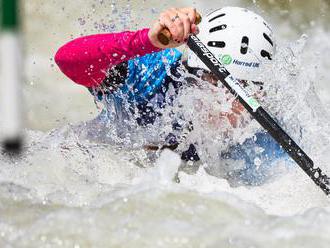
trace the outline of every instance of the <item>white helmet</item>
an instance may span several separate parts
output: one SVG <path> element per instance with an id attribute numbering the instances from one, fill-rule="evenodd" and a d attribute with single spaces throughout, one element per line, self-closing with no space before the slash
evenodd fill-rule
<path id="1" fill-rule="evenodd" d="M 204 18 L 199 26 L 200 30 L 198 37 L 208 48 L 226 67 L 231 74 L 238 79 L 247 80 L 258 81 L 261 71 L 262 63 L 272 60 L 272 57 L 275 52 L 275 43 L 273 37 L 273 32 L 271 28 L 262 17 L 246 9 L 235 7 L 225 7 L 209 14 Z M 189 50 L 188 59 L 188 66 L 202 68 L 208 70 L 206 66 L 193 52 Z"/>

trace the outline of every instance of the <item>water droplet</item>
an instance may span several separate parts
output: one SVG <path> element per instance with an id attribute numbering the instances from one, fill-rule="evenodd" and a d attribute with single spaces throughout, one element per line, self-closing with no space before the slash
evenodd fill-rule
<path id="1" fill-rule="evenodd" d="M 258 157 L 254 159 L 254 163 L 257 168 L 261 165 L 262 162 L 260 158 L 259 159 Z"/>
<path id="2" fill-rule="evenodd" d="M 86 21 L 82 18 L 78 18 L 78 21 L 81 26 L 85 25 L 86 23 Z"/>
<path id="3" fill-rule="evenodd" d="M 151 13 L 153 14 L 157 14 L 158 12 L 159 11 L 155 8 L 151 8 Z"/>

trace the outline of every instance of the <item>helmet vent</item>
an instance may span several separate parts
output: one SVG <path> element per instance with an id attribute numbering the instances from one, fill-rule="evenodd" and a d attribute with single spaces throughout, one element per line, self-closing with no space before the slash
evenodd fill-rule
<path id="1" fill-rule="evenodd" d="M 270 53 L 264 50 L 261 51 L 261 56 L 265 58 L 269 58 L 267 59 L 272 60 L 272 57 Z"/>
<path id="2" fill-rule="evenodd" d="M 263 33 L 264 38 L 273 46 L 274 46 L 273 42 L 269 36 L 265 33 Z"/>
<path id="3" fill-rule="evenodd" d="M 263 22 L 263 23 L 269 30 L 270 31 L 272 32 L 272 30 L 266 22 Z"/>
<path id="4" fill-rule="evenodd" d="M 226 15 L 227 14 L 221 14 L 219 15 L 218 15 L 210 19 L 209 22 L 211 22 Z"/>
<path id="5" fill-rule="evenodd" d="M 224 25 L 217 26 L 213 28 L 212 27 L 209 31 L 210 33 L 223 30 L 227 28 L 227 25 L 226 24 L 222 24 Z"/>
<path id="6" fill-rule="evenodd" d="M 226 43 L 222 41 L 209 41 L 207 45 L 210 47 L 224 48 L 226 45 Z"/>
<path id="7" fill-rule="evenodd" d="M 242 39 L 240 52 L 242 53 L 240 54 L 247 54 L 249 43 L 249 38 L 246 36 L 245 35 Z"/>

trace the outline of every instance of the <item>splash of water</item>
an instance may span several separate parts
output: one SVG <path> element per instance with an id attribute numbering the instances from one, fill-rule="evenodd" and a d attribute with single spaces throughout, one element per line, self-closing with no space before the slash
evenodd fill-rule
<path id="1" fill-rule="evenodd" d="M 140 147 L 143 143 L 130 142 L 136 140 L 146 140 L 143 131 L 130 137 L 120 136 L 109 123 L 98 120 L 75 126 L 68 126 L 46 133 L 27 131 L 29 139 L 26 152 L 19 160 L 0 155 L 0 246 L 35 247 L 84 247 L 93 245 L 97 247 L 113 246 L 126 247 L 293 247 L 329 247 L 329 203 L 322 194 L 298 168 L 294 169 L 273 181 L 258 187 L 230 187 L 227 181 L 206 173 L 205 168 L 216 162 L 217 152 L 230 144 L 242 142 L 245 138 L 252 137 L 260 127 L 254 122 L 245 123 L 250 117 L 243 115 L 239 128 L 233 128 L 226 118 L 216 119 L 217 113 L 230 110 L 233 99 L 221 89 L 217 89 L 209 85 L 198 84 L 185 90 L 169 108 L 165 109 L 157 130 L 166 134 L 171 128 L 172 115 L 183 118 L 182 126 L 189 124 L 189 120 L 194 120 L 194 130 L 187 132 L 179 148 L 183 150 L 189 143 L 198 142 L 201 155 L 206 163 L 191 171 L 178 171 L 179 157 L 171 153 L 151 154 Z M 316 82 L 326 75 L 326 67 L 315 67 L 320 58 L 311 52 L 308 43 L 313 43 L 325 53 L 329 34 L 322 30 L 308 40 L 304 38 L 296 43 L 280 46 L 275 66 L 269 69 L 265 89 L 267 96 L 261 99 L 262 103 L 319 165 L 327 165 L 329 140 L 328 127 L 329 119 L 315 91 L 319 86 Z M 326 58 L 321 56 L 321 63 L 326 63 Z M 220 133 L 219 126 L 228 131 Z M 277 161 L 284 166 L 288 161 Z M 306 41 L 308 46 L 302 46 Z"/>

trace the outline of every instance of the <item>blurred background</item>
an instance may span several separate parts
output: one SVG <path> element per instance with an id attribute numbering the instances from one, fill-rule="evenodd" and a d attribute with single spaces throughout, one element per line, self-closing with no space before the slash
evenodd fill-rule
<path id="1" fill-rule="evenodd" d="M 324 37 L 320 42 L 324 45 L 324 40 L 328 40 L 329 16 L 330 0 L 315 0 L 311 1 L 293 0 L 236 0 L 226 1 L 222 0 L 214 1 L 189 1 L 185 0 L 179 1 L 131 0 L 77 0 L 73 1 L 61 0 L 46 1 L 42 0 L 26 0 L 21 2 L 22 6 L 21 10 L 22 14 L 25 61 L 25 75 L 24 86 L 25 108 L 27 115 L 27 125 L 28 129 L 47 130 L 60 126 L 70 122 L 74 123 L 93 118 L 97 111 L 94 104 L 93 99 L 83 87 L 76 85 L 63 76 L 55 64 L 53 58 L 55 53 L 59 47 L 73 38 L 88 34 L 126 30 L 133 30 L 150 26 L 160 11 L 173 6 L 195 6 L 200 12 L 204 14 L 213 9 L 227 5 L 248 7 L 255 10 L 264 16 L 274 27 L 279 43 L 292 42 L 296 40 L 305 33 L 311 36 L 319 35 Z M 318 91 L 324 103 L 328 105 L 327 79 L 316 83 L 320 86 Z M 322 58 L 322 64 L 330 68 L 329 56 Z M 315 47 L 315 52 L 317 53 L 319 47 Z"/>

